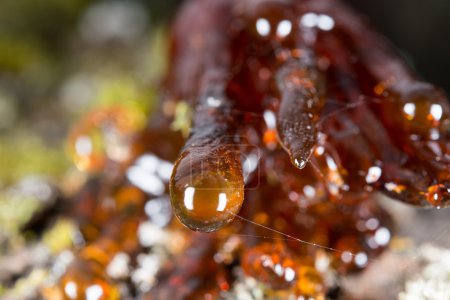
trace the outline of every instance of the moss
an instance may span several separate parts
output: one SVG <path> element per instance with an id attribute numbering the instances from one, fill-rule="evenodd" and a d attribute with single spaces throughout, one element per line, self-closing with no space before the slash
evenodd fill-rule
<path id="1" fill-rule="evenodd" d="M 56 177 L 60 176 L 69 168 L 70 164 L 61 147 L 56 148 L 45 144 L 44 140 L 36 136 L 31 132 L 15 132 L 6 136 L 0 136 L 0 183 L 9 184 L 29 174 L 39 174 L 52 177 Z"/>

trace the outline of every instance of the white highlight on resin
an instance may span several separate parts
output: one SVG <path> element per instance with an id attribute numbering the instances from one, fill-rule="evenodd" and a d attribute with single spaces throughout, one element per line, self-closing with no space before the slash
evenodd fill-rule
<path id="1" fill-rule="evenodd" d="M 171 176 L 174 166 L 172 163 L 164 161 L 160 161 L 158 168 L 156 172 L 158 176 L 160 176 L 163 180 L 168 181 L 170 180 Z"/>
<path id="2" fill-rule="evenodd" d="M 215 107 L 216 108 L 221 106 L 222 102 L 220 99 L 212 97 L 208 97 L 206 100 L 207 104 L 211 107 Z"/>
<path id="3" fill-rule="evenodd" d="M 412 118 L 416 115 L 415 114 L 416 107 L 414 103 L 406 103 L 403 108 L 404 113 L 410 117 Z"/>
<path id="4" fill-rule="evenodd" d="M 275 128 L 276 124 L 276 118 L 274 112 L 269 110 L 265 110 L 263 114 L 264 119 L 266 124 L 269 129 L 271 129 Z"/>
<path id="5" fill-rule="evenodd" d="M 221 212 L 225 210 L 227 202 L 227 195 L 224 193 L 220 193 L 219 196 L 219 202 L 217 207 L 217 211 Z"/>
<path id="6" fill-rule="evenodd" d="M 152 174 L 147 173 L 145 169 L 141 167 L 137 166 L 132 166 L 127 170 L 126 175 L 129 181 L 139 188 L 145 192 L 158 196 L 164 194 L 165 189 L 165 185 L 159 177 Z"/>
<path id="7" fill-rule="evenodd" d="M 337 170 L 337 166 L 333 159 L 329 156 L 327 156 L 326 158 L 327 166 L 331 169 L 329 170 L 335 171 Z"/>
<path id="8" fill-rule="evenodd" d="M 317 155 L 323 155 L 325 150 L 323 146 L 319 146 L 317 147 L 316 147 L 315 151 Z"/>
<path id="9" fill-rule="evenodd" d="M 391 236 L 390 232 L 387 228 L 383 227 L 380 227 L 375 233 L 374 240 L 375 238 L 376 243 L 382 246 L 384 246 L 388 244 L 391 238 Z"/>
<path id="10" fill-rule="evenodd" d="M 301 26 L 308 28 L 318 27 L 320 29 L 325 31 L 329 31 L 333 29 L 335 25 L 335 23 L 334 19 L 327 15 L 322 14 L 308 13 L 301 18 L 300 23 Z"/>
<path id="11" fill-rule="evenodd" d="M 287 20 L 283 20 L 278 24 L 277 31 L 277 35 L 283 38 L 287 36 L 291 33 L 292 27 L 292 25 L 291 21 Z"/>
<path id="12" fill-rule="evenodd" d="M 65 285 L 64 290 L 67 296 L 68 296 L 72 299 L 76 299 L 77 297 L 77 287 L 75 283 L 71 281 Z"/>
<path id="13" fill-rule="evenodd" d="M 119 252 L 119 253 L 115 255 L 111 262 L 107 265 L 106 271 L 108 275 L 115 279 L 119 279 L 126 278 L 129 274 L 130 257 L 126 253 L 122 252 Z"/>
<path id="14" fill-rule="evenodd" d="M 317 26 L 321 29 L 325 31 L 329 31 L 333 29 L 335 25 L 335 21 L 330 16 L 326 15 L 319 15 L 318 23 Z"/>
<path id="15" fill-rule="evenodd" d="M 320 272 L 323 273 L 327 271 L 330 265 L 330 258 L 326 255 L 322 253 L 318 255 L 317 259 L 316 257 L 315 265 L 316 269 Z"/>
<path id="16" fill-rule="evenodd" d="M 242 166 L 243 169 L 244 179 L 247 180 L 251 174 L 255 171 L 258 166 L 259 157 L 258 154 L 250 154 L 245 156 Z"/>
<path id="17" fill-rule="evenodd" d="M 313 199 L 315 197 L 316 193 L 315 189 L 313 189 L 315 188 L 309 185 L 305 185 L 303 188 L 303 193 L 304 191 L 305 196 L 311 199 Z"/>
<path id="18" fill-rule="evenodd" d="M 184 203 L 185 207 L 189 210 L 193 210 L 194 208 L 193 199 L 195 192 L 195 188 L 193 187 L 187 187 L 184 194 Z"/>
<path id="19" fill-rule="evenodd" d="M 368 169 L 368 172 L 365 179 L 367 183 L 374 183 L 378 181 L 381 176 L 382 172 L 381 168 L 377 167 L 378 166 L 373 166 Z"/>
<path id="20" fill-rule="evenodd" d="M 91 139 L 87 136 L 84 135 L 77 138 L 75 144 L 75 148 L 77 153 L 82 156 L 87 156 L 91 154 L 93 150 L 93 147 Z"/>
<path id="21" fill-rule="evenodd" d="M 345 252 L 342 252 L 341 256 L 341 260 L 345 263 L 350 263 L 352 261 L 352 257 L 353 257 L 352 253 L 348 251 L 343 251 Z"/>
<path id="22" fill-rule="evenodd" d="M 304 15 L 303 15 L 300 21 L 300 26 L 301 24 L 304 28 L 305 27 L 311 28 L 316 26 L 318 17 L 317 14 L 313 13 L 308 13 Z"/>
<path id="23" fill-rule="evenodd" d="M 271 258 L 267 255 L 262 255 L 261 257 L 262 265 L 265 267 L 273 267 L 273 262 Z"/>
<path id="24" fill-rule="evenodd" d="M 283 268 L 280 264 L 276 264 L 274 268 L 274 270 L 277 275 L 281 277 L 283 274 Z"/>
<path id="25" fill-rule="evenodd" d="M 286 281 L 290 282 L 294 280 L 295 278 L 296 273 L 295 272 L 292 268 L 286 268 L 285 271 L 285 276 L 284 276 Z"/>
<path id="26" fill-rule="evenodd" d="M 168 182 L 170 178 L 174 165 L 152 154 L 144 154 L 136 160 L 136 164 L 127 169 L 126 175 L 129 181 L 145 192 L 158 196 L 164 194 L 165 188 L 164 182 Z"/>
<path id="27" fill-rule="evenodd" d="M 439 104 L 432 104 L 430 110 L 430 112 L 432 116 L 435 120 L 440 120 L 442 118 L 443 112 L 442 106 Z"/>
<path id="28" fill-rule="evenodd" d="M 433 140 L 438 140 L 440 137 L 440 133 L 438 129 L 436 128 L 431 128 L 429 132 L 430 134 L 430 139 Z M 433 143 L 429 143 L 429 145 L 434 145 Z M 437 147 L 431 146 L 428 147 L 432 148 L 432 147 L 436 148 Z M 438 150 L 438 153 L 442 151 Z"/>
<path id="29" fill-rule="evenodd" d="M 101 286 L 97 284 L 91 286 L 86 289 L 86 299 L 89 300 L 100 300 L 103 294 L 103 290 Z"/>
<path id="30" fill-rule="evenodd" d="M 256 21 L 256 29 L 258 33 L 262 36 L 268 36 L 271 30 L 271 28 L 270 24 L 268 20 L 263 18 L 261 18 Z"/>
<path id="31" fill-rule="evenodd" d="M 372 230 L 374 230 L 378 228 L 379 224 L 380 224 L 378 219 L 375 218 L 371 218 L 367 220 L 365 224 L 367 228 L 367 229 Z"/>
<path id="32" fill-rule="evenodd" d="M 140 244 L 145 247 L 151 247 L 156 245 L 160 245 L 164 244 L 167 240 L 167 234 L 160 228 L 151 222 L 147 221 L 140 224 L 138 228 L 138 236 Z"/>
<path id="33" fill-rule="evenodd" d="M 360 267 L 364 267 L 368 262 L 368 258 L 366 254 L 362 252 L 356 254 L 355 259 L 355 263 Z"/>
<path id="34" fill-rule="evenodd" d="M 398 185 L 394 183 L 390 182 L 386 183 L 385 182 L 384 187 L 389 191 L 394 191 L 397 187 Z"/>
<path id="35" fill-rule="evenodd" d="M 159 159 L 158 157 L 152 154 L 144 154 L 136 160 L 135 165 L 142 167 L 146 172 L 150 173 L 154 173 L 158 169 Z"/>

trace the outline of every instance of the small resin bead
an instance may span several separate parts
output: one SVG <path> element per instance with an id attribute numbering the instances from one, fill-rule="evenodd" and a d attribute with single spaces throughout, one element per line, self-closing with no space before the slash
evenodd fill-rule
<path id="1" fill-rule="evenodd" d="M 297 277 L 296 269 L 297 267 L 294 257 L 286 246 L 280 243 L 270 244 L 272 243 L 263 243 L 261 244 L 249 249 L 245 252 L 241 263 L 245 273 L 257 279 L 274 289 L 283 289 L 288 288 L 294 284 Z"/>
<path id="2" fill-rule="evenodd" d="M 131 136 L 137 132 L 143 125 L 141 119 L 140 113 L 124 107 L 115 106 L 96 110 L 92 112 L 75 126 L 69 136 L 67 147 L 69 154 L 77 167 L 81 170 L 95 173 L 101 171 L 109 161 L 119 163 L 124 162 L 130 158 L 130 154 Z"/>

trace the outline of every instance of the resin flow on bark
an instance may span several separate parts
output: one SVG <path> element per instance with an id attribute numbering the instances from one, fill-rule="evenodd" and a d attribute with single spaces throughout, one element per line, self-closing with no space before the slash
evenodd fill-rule
<path id="1" fill-rule="evenodd" d="M 132 280 L 115 278 L 103 270 L 112 263 L 112 256 L 124 253 L 132 260 L 145 251 L 160 251 L 159 247 L 141 245 L 136 232 L 142 223 L 155 222 L 147 213 L 147 203 L 155 201 L 171 204 L 174 214 L 186 226 L 180 226 L 170 213 L 164 214 L 163 230 L 181 233 L 185 238 L 177 251 L 170 252 L 168 262 L 148 287 L 136 292 L 145 299 L 168 298 L 174 300 L 206 298 L 233 299 L 246 283 L 256 279 L 266 298 L 281 299 L 325 299 L 328 290 L 339 282 L 338 277 L 363 270 L 388 247 L 393 233 L 391 217 L 377 201 L 377 191 L 397 200 L 422 207 L 445 207 L 449 205 L 450 175 L 449 104 L 444 94 L 432 85 L 420 81 L 386 41 L 364 22 L 359 15 L 336 0 L 191 0 L 184 3 L 175 19 L 171 34 L 170 65 L 164 86 L 165 98 L 161 106 L 185 102 L 193 108 L 191 133 L 185 141 L 171 129 L 174 114 L 161 109 L 137 139 L 129 139 L 128 160 L 110 159 L 111 151 L 105 151 L 98 160 L 109 165 L 103 170 L 92 164 L 99 178 L 90 180 L 79 196 L 79 206 L 72 213 L 87 244 L 75 253 L 75 260 L 69 267 L 57 286 L 68 299 L 82 297 L 92 285 L 101 284 L 106 299 L 114 299 L 119 283 L 126 287 Z M 86 150 L 79 138 L 92 132 L 83 127 L 70 139 L 73 149 Z M 204 234 L 191 231 L 215 231 L 229 224 L 219 232 Z M 73 158 L 78 165 L 79 154 Z"/>

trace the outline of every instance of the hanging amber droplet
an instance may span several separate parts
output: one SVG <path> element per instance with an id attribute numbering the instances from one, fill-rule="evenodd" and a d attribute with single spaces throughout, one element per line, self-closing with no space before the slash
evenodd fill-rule
<path id="1" fill-rule="evenodd" d="M 217 230 L 231 221 L 239 211 L 243 202 L 244 196 L 244 184 L 241 163 L 239 154 L 232 146 L 224 145 L 214 151 L 214 155 L 205 150 L 206 154 L 202 153 L 202 149 L 195 149 L 198 151 L 185 151 L 181 156 L 176 163 L 170 185 L 171 201 L 175 213 L 182 223 L 191 229 L 197 231 L 209 232 Z"/>

